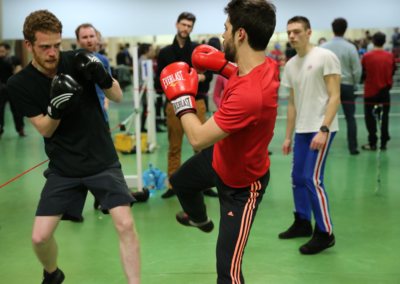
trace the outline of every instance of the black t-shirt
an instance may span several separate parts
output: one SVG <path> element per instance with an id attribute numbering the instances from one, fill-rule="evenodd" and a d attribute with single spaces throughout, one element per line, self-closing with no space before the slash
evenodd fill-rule
<path id="1" fill-rule="evenodd" d="M 117 65 L 127 65 L 126 54 L 122 51 L 123 52 L 119 52 L 117 55 Z"/>
<path id="2" fill-rule="evenodd" d="M 83 88 L 83 94 L 73 96 L 69 106 L 64 110 L 64 114 L 58 127 L 51 138 L 44 138 L 46 153 L 50 160 L 49 168 L 57 174 L 68 177 L 83 177 L 93 175 L 102 171 L 112 164 L 119 160 L 111 138 L 108 132 L 108 126 L 105 120 L 96 91 L 94 82 L 84 79 L 82 74 L 73 68 L 73 57 L 78 51 L 69 51 L 60 53 L 60 57 L 57 74 L 67 74 L 74 78 Z M 47 110 L 50 100 L 50 88 L 52 80 L 39 71 L 31 63 L 19 72 L 10 78 L 7 85 L 12 100 L 19 113 L 29 118 L 47 114 Z"/>
<path id="3" fill-rule="evenodd" d="M 295 56 L 297 53 L 295 49 L 290 47 L 291 48 L 287 48 L 285 52 L 285 55 L 287 59 L 289 59 Z"/>
<path id="4" fill-rule="evenodd" d="M 2 84 L 6 84 L 8 80 L 13 74 L 14 70 L 16 66 L 21 65 L 21 62 L 19 58 L 15 56 L 7 56 L 3 58 L 0 58 L 0 80 Z"/>
<path id="5" fill-rule="evenodd" d="M 191 67 L 193 67 L 191 59 L 192 54 L 194 50 L 199 44 L 191 41 L 189 36 L 182 49 L 180 46 L 175 36 L 172 46 L 170 45 L 160 50 L 157 65 L 156 78 L 154 83 L 157 93 L 162 93 L 162 88 L 160 80 L 160 75 L 163 69 L 167 66 L 175 62 L 182 61 L 186 63 Z M 213 77 L 213 73 L 210 71 L 206 71 L 204 74 L 206 78 L 204 82 L 199 82 L 198 88 L 198 92 L 195 98 L 197 100 L 202 99 L 206 100 L 206 95 L 208 92 L 210 83 Z"/>

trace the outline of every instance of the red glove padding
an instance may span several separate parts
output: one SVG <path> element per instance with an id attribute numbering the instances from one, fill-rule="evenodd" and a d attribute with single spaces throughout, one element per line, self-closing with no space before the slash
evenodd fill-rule
<path id="1" fill-rule="evenodd" d="M 211 46 L 203 44 L 196 47 L 192 54 L 192 64 L 195 69 L 200 73 L 204 73 L 208 70 L 215 71 L 220 74 L 229 79 L 231 75 L 237 67 L 235 64 L 226 60 L 224 53 Z"/>
<path id="2" fill-rule="evenodd" d="M 160 78 L 161 84 L 166 95 L 168 99 L 174 107 L 175 113 L 178 118 L 187 113 L 196 113 L 195 98 L 198 88 L 198 76 L 197 72 L 186 63 L 182 62 L 177 62 L 171 64 L 164 68 L 161 73 Z"/>

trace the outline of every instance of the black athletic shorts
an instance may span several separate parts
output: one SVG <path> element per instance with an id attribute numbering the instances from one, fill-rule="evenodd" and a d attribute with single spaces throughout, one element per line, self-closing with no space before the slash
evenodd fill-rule
<path id="1" fill-rule="evenodd" d="M 88 190 L 90 190 L 95 197 L 100 203 L 103 210 L 109 209 L 126 204 L 132 204 L 136 201 L 132 196 L 128 188 L 123 175 L 120 162 L 118 161 L 99 173 L 91 176 L 80 178 L 63 177 L 51 171 L 48 167 L 43 174 L 48 179 L 42 191 L 41 196 L 35 216 L 52 216 L 64 214 L 78 219 L 81 217 Z"/>

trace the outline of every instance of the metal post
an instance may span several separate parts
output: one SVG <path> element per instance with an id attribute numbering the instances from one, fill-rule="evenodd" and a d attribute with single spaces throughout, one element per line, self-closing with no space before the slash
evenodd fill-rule
<path id="1" fill-rule="evenodd" d="M 136 110 L 135 117 L 135 122 L 136 144 L 136 150 L 137 172 L 137 185 L 138 191 L 142 191 L 143 187 L 142 174 L 142 167 L 141 160 L 142 162 L 141 143 L 140 109 L 139 88 L 139 83 L 138 60 L 138 46 L 132 47 L 133 75 L 133 93 L 135 112 Z"/>

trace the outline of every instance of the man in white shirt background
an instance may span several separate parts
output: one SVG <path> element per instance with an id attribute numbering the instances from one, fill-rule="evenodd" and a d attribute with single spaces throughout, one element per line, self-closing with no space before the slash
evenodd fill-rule
<path id="1" fill-rule="evenodd" d="M 327 196 L 323 182 L 325 164 L 329 148 L 338 129 L 337 111 L 340 104 L 340 76 L 341 72 L 340 61 L 334 53 L 326 49 L 315 47 L 310 44 L 311 28 L 308 18 L 297 16 L 288 20 L 287 31 L 291 46 L 296 49 L 297 55 L 288 61 L 283 74 L 281 84 L 290 88 L 290 98 L 289 102 L 286 135 L 282 148 L 284 156 L 290 154 L 291 150 L 293 132 L 296 127 L 293 151 L 292 178 L 295 209 L 295 222 L 289 229 L 279 235 L 279 239 L 288 239 L 313 236 L 311 240 L 299 249 L 302 254 L 315 254 L 327 248 L 332 247 L 335 243 Z M 311 213 L 312 211 L 316 222 L 313 235 L 311 222 Z"/>

